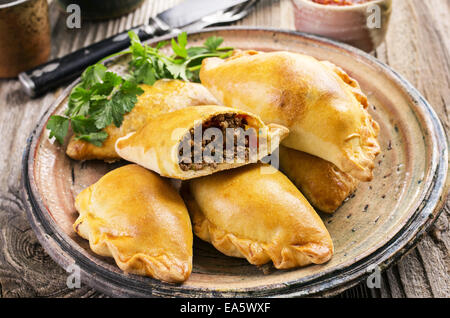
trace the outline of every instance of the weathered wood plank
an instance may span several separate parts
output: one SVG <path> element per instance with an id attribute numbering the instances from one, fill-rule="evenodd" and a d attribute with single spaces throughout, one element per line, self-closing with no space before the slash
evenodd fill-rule
<path id="1" fill-rule="evenodd" d="M 20 160 L 25 143 L 37 120 L 61 91 L 56 91 L 38 99 L 32 100 L 25 96 L 17 80 L 0 80 L 0 124 L 2 135 L 0 142 L 0 242 L 0 297 L 28 297 L 37 296 L 60 297 L 98 297 L 103 295 L 85 286 L 76 290 L 66 288 L 66 273 L 50 259 L 38 242 L 27 221 L 19 194 L 20 182 Z M 422 1 L 412 0 L 394 1 L 394 9 L 390 28 L 385 43 L 377 50 L 376 56 L 390 65 L 414 84 L 432 104 L 447 130 L 450 124 L 448 105 L 450 101 L 450 67 L 448 30 L 450 26 L 450 2 L 439 0 Z M 450 256 L 449 203 L 429 234 L 425 236 L 415 249 L 382 275 L 382 289 L 372 291 L 372 295 L 379 297 L 450 297 Z M 171 0 L 159 1 L 147 1 L 135 12 L 123 17 L 102 22 L 84 22 L 80 31 L 65 28 L 65 16 L 51 3 L 51 16 L 53 45 L 52 56 L 59 56 L 126 29 L 143 23 L 151 16 L 175 4 L 181 0 Z M 255 11 L 237 25 L 265 26 L 288 29 L 294 29 L 291 0 L 262 0 Z M 363 284 L 345 293 L 343 297 L 368 296 L 367 290 Z"/>
<path id="2" fill-rule="evenodd" d="M 433 0 L 424 2 L 411 0 L 408 1 L 394 1 L 393 14 L 389 31 L 384 45 L 377 50 L 378 58 L 386 62 L 407 79 L 420 91 L 431 104 L 439 116 L 444 126 L 448 132 L 450 121 L 447 106 L 450 102 L 450 60 L 449 56 L 450 40 L 448 36 L 450 9 L 450 1 Z M 418 245 L 416 249 L 403 258 L 397 265 L 387 271 L 387 278 L 390 284 L 383 284 L 382 296 L 389 295 L 396 297 L 450 297 L 450 248 L 449 213 L 450 201 L 447 200 L 446 207 L 430 232 Z"/>

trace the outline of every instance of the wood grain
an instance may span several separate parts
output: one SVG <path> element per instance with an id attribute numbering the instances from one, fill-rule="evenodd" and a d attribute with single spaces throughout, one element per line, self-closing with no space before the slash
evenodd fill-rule
<path id="1" fill-rule="evenodd" d="M 67 273 L 54 263 L 39 244 L 27 221 L 19 193 L 20 185 L 21 156 L 28 136 L 50 103 L 61 93 L 60 89 L 37 99 L 30 99 L 23 93 L 17 80 L 0 80 L 0 124 L 2 135 L 0 142 L 0 234 L 0 297 L 99 297 L 104 296 L 84 285 L 81 289 L 70 290 L 66 286 Z M 447 130 L 450 124 L 447 106 L 450 102 L 450 60 L 449 56 L 450 40 L 447 35 L 450 25 L 450 1 L 434 0 L 425 1 L 415 0 L 395 1 L 390 27 L 385 41 L 374 54 L 408 79 L 432 104 Z M 369 290 L 364 283 L 344 293 L 341 297 L 450 297 L 450 203 L 445 197 L 446 203 L 441 216 L 431 230 L 410 253 L 383 274 L 381 289 Z M 148 0 L 135 12 L 117 19 L 101 22 L 83 22 L 81 30 L 65 28 L 65 15 L 59 10 L 54 2 L 50 2 L 50 14 L 52 26 L 52 57 L 61 56 L 71 51 L 136 25 L 144 23 L 149 16 L 176 4 L 179 0 Z M 255 11 L 237 25 L 267 26 L 294 30 L 291 0 L 262 0 Z"/>
<path id="2" fill-rule="evenodd" d="M 431 104 L 439 116 L 447 132 L 449 128 L 449 121 L 448 106 L 450 102 L 450 60 L 449 55 L 450 41 L 448 34 L 450 19 L 450 2 L 437 0 L 423 1 L 409 0 L 411 1 L 394 1 L 393 13 L 389 30 L 385 42 L 376 52 L 378 58 L 391 66 L 413 84 Z M 448 198 L 443 212 L 429 233 L 422 240 L 415 249 L 389 270 L 383 278 L 386 282 L 381 290 L 381 296 L 404 297 L 450 297 L 450 234 L 449 225 L 450 215 L 449 202 Z"/>

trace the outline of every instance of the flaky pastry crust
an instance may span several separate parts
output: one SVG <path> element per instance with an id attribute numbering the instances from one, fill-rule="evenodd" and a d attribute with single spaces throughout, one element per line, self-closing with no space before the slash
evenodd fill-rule
<path id="1" fill-rule="evenodd" d="M 329 234 L 320 218 L 295 186 L 280 172 L 269 165 L 259 164 L 254 164 L 192 180 L 183 186 L 182 195 L 188 207 L 193 224 L 194 233 L 201 239 L 211 243 L 220 251 L 226 255 L 245 258 L 254 265 L 263 265 L 271 260 L 276 268 L 283 269 L 304 266 L 312 263 L 320 264 L 329 260 L 333 253 L 333 245 Z"/>
<path id="2" fill-rule="evenodd" d="M 332 163 L 300 151 L 282 146 L 280 146 L 280 169 L 300 190 L 314 207 L 326 213 L 332 213 L 341 206 L 344 200 L 352 193 L 356 190 L 359 180 L 342 171 Z"/>
<path id="3" fill-rule="evenodd" d="M 377 138 L 380 128 L 367 111 L 368 103 L 357 82 L 349 77 L 344 71 L 333 64 L 325 61 L 321 62 L 310 56 L 288 52 L 277 52 L 237 51 L 233 56 L 226 60 L 211 57 L 203 60 L 200 77 L 202 83 L 224 105 L 255 113 L 266 123 L 275 123 L 286 126 L 290 131 L 290 135 L 282 141 L 285 146 L 311 154 L 333 163 L 343 171 L 363 181 L 369 181 L 373 178 L 374 159 L 380 150 Z"/>
<path id="4" fill-rule="evenodd" d="M 207 105 L 203 106 L 192 106 L 158 116 L 151 120 L 140 130 L 118 139 L 116 143 L 116 152 L 124 159 L 138 164 L 156 172 L 162 176 L 184 180 L 190 179 L 211 174 L 218 171 L 234 168 L 248 164 L 248 162 L 219 163 L 215 168 L 209 166 L 199 170 L 182 170 L 179 163 L 179 149 L 183 139 L 196 124 L 205 122 L 220 114 L 229 114 L 245 116 L 249 127 L 260 133 L 260 137 L 268 142 L 259 144 L 268 146 L 258 152 L 258 160 L 265 154 L 269 154 L 279 146 L 279 142 L 288 134 L 289 130 L 283 126 L 275 124 L 265 125 L 258 116 L 244 111 L 222 106 Z"/>
<path id="5" fill-rule="evenodd" d="M 167 181 L 156 174 L 137 165 L 127 165 L 109 172 L 97 182 L 84 190 L 76 197 L 75 206 L 79 215 L 73 227 L 78 234 L 89 241 L 90 248 L 94 253 L 104 256 L 113 257 L 119 268 L 126 272 L 141 275 L 149 276 L 167 282 L 184 282 L 189 276 L 192 269 L 192 243 L 193 237 L 190 219 L 185 205 L 178 193 Z"/>

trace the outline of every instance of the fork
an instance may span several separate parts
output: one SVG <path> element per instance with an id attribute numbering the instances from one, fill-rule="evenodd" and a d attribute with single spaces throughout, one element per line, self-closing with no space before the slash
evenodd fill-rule
<path id="1" fill-rule="evenodd" d="M 182 31 L 191 32 L 197 31 L 208 27 L 217 24 L 227 24 L 238 21 L 248 15 L 252 11 L 259 0 L 251 0 L 243 4 L 230 8 L 226 10 L 220 11 L 205 17 L 183 28 L 183 30 L 176 29 L 172 32 L 178 33 Z"/>

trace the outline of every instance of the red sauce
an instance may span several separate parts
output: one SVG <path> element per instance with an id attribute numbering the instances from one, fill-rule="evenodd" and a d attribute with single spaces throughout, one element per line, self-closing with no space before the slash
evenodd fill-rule
<path id="1" fill-rule="evenodd" d="M 327 5 L 346 6 L 350 6 L 350 5 L 366 3 L 374 0 L 309 0 L 311 1 L 320 4 Z"/>

